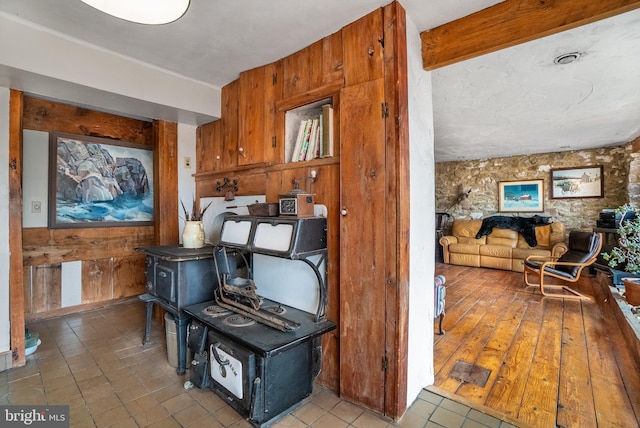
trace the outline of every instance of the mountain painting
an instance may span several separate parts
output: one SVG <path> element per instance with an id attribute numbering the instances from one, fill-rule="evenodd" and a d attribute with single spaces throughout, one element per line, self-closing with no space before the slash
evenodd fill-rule
<path id="1" fill-rule="evenodd" d="M 50 133 L 50 151 L 49 228 L 136 226 L 153 224 L 153 153 L 150 147 L 140 144 L 130 143 L 102 138 L 79 136 L 67 134 Z"/>

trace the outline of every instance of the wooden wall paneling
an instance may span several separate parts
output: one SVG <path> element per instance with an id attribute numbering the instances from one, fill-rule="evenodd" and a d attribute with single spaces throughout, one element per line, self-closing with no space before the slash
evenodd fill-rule
<path id="1" fill-rule="evenodd" d="M 384 42 L 382 9 L 377 9 L 364 17 L 344 27 L 342 31 L 344 63 L 344 74 L 345 86 L 350 86 L 384 77 L 384 61 L 383 50 Z"/>
<path id="2" fill-rule="evenodd" d="M 179 241 L 178 207 L 177 140 L 177 123 L 163 121 L 153 121 L 154 133 L 154 165 L 156 181 L 154 187 L 154 201 L 155 245 L 177 245 Z"/>
<path id="3" fill-rule="evenodd" d="M 61 308 L 62 289 L 61 268 L 60 264 L 46 265 L 34 266 L 32 270 L 32 291 L 31 301 L 32 313 L 46 312 Z"/>
<path id="4" fill-rule="evenodd" d="M 51 229 L 43 228 L 27 228 L 23 230 L 23 260 L 25 266 L 56 263 L 80 260 L 87 260 L 112 257 L 121 257 L 134 254 L 137 247 L 154 245 L 154 226 L 145 226 L 143 227 L 94 228 Z"/>
<path id="5" fill-rule="evenodd" d="M 264 99 L 264 119 L 263 142 L 263 161 L 267 163 L 280 163 L 283 161 L 284 149 L 284 141 L 282 137 L 278 138 L 276 123 L 276 114 L 277 116 L 276 102 L 282 98 L 282 67 L 283 69 L 282 60 L 265 66 Z"/>
<path id="6" fill-rule="evenodd" d="M 114 299 L 113 284 L 113 258 L 101 259 L 83 261 L 82 266 L 82 303 L 92 303 Z"/>
<path id="7" fill-rule="evenodd" d="M 239 128 L 238 115 L 239 91 L 239 78 L 223 87 L 221 92 L 222 112 L 221 110 L 222 119 L 222 140 L 223 148 L 220 168 L 224 170 L 231 169 L 237 165 L 237 155 Z"/>
<path id="8" fill-rule="evenodd" d="M 265 76 L 267 67 L 263 66 L 246 71 L 240 73 L 240 82 L 238 112 L 239 129 L 238 144 L 238 165 L 246 165 L 262 163 L 264 159 L 265 141 L 264 131 L 265 125 L 265 96 L 266 80 Z"/>
<path id="9" fill-rule="evenodd" d="M 145 275 L 146 263 L 146 259 L 144 254 L 139 254 L 126 257 L 113 257 L 113 298 L 116 299 L 143 294 L 146 292 L 146 279 Z"/>
<path id="10" fill-rule="evenodd" d="M 421 33 L 423 66 L 427 71 L 553 34 L 633 10 L 640 7 L 640 0 L 611 0 L 603 1 L 581 0 L 546 1 L 507 0 L 467 16 Z"/>
<path id="11" fill-rule="evenodd" d="M 266 202 L 278 202 L 278 196 L 282 194 L 282 172 L 279 170 L 275 171 L 270 171 L 266 174 L 265 191 Z"/>
<path id="12" fill-rule="evenodd" d="M 310 71 L 309 89 L 321 87 L 325 82 L 324 67 L 324 39 L 321 39 L 309 46 L 309 73 Z"/>
<path id="13" fill-rule="evenodd" d="M 385 412 L 385 374 L 382 361 L 386 357 L 385 294 L 386 285 L 385 266 L 389 257 L 395 257 L 395 252 L 387 255 L 386 236 L 386 211 L 387 185 L 385 181 L 385 124 L 379 107 L 384 100 L 384 78 L 347 87 L 341 93 L 341 140 L 343 145 L 341 153 L 341 209 L 347 211 L 340 221 L 340 396 L 379 412 Z"/>
<path id="14" fill-rule="evenodd" d="M 317 179 L 312 188 L 316 202 L 327 206 L 327 238 L 328 252 L 327 275 L 328 297 L 327 318 L 340 325 L 340 201 L 340 164 L 334 164 L 314 168 L 317 172 Z M 340 327 L 322 336 L 323 355 L 322 362 L 322 370 L 317 378 L 317 382 L 335 391 L 339 391 L 340 387 Z"/>
<path id="15" fill-rule="evenodd" d="M 221 119 L 202 125 L 197 129 L 196 150 L 196 173 L 211 172 L 215 171 L 220 168 L 222 159 L 222 120 Z"/>
<path id="16" fill-rule="evenodd" d="M 31 275 L 31 267 L 26 265 L 23 269 L 23 279 L 24 313 L 28 314 L 32 312 L 32 306 L 31 299 L 32 301 L 31 284 L 32 280 Z"/>
<path id="17" fill-rule="evenodd" d="M 266 174 L 263 169 L 262 172 L 242 174 L 227 174 L 223 175 L 231 181 L 238 180 L 238 191 L 234 193 L 238 196 L 262 194 L 266 193 Z M 215 197 L 224 196 L 225 191 L 217 192 L 218 183 L 223 183 L 223 176 L 217 177 L 200 180 L 196 180 L 196 192 L 199 197 Z"/>
<path id="18" fill-rule="evenodd" d="M 310 62 L 310 57 L 312 49 L 312 45 L 284 58 L 283 60 L 283 100 L 302 93 L 311 89 Z"/>
<path id="19" fill-rule="evenodd" d="M 407 380 L 408 330 L 410 259 L 409 244 L 410 208 L 410 179 L 408 121 L 408 96 L 406 22 L 405 11 L 397 1 L 383 8 L 384 21 L 385 97 L 388 113 L 385 119 L 386 143 L 386 224 L 386 253 L 395 257 L 387 257 L 385 276 L 389 285 L 386 289 L 386 298 L 387 336 L 386 350 L 389 362 L 386 381 L 385 414 L 395 420 L 399 419 L 404 413 L 407 407 Z"/>
<path id="20" fill-rule="evenodd" d="M 30 97 L 25 97 L 24 110 L 24 129 L 36 130 L 46 132 L 55 131 L 90 136 L 103 137 L 149 145 L 153 136 L 152 123 L 87 109 L 66 104 Z"/>
<path id="21" fill-rule="evenodd" d="M 22 92 L 11 89 L 9 104 L 9 176 L 8 180 L 9 206 L 8 214 L 9 236 L 9 279 L 10 343 L 13 361 L 13 366 L 23 366 L 26 362 L 24 347 L 25 343 L 24 294 L 24 287 L 22 253 L 22 176 L 23 172 L 22 153 L 22 144 L 23 114 L 24 100 Z"/>
<path id="22" fill-rule="evenodd" d="M 342 31 L 339 31 L 322 39 L 322 77 L 321 85 L 327 84 L 334 81 L 344 81 L 343 66 L 343 50 Z"/>

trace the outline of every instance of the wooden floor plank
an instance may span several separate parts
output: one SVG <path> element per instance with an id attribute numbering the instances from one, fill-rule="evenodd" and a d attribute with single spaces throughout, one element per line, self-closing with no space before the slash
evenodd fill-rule
<path id="1" fill-rule="evenodd" d="M 562 300 L 546 298 L 542 300 L 543 309 L 543 318 L 530 372 L 524 391 L 522 402 L 518 414 L 518 419 L 541 426 L 555 427 L 556 420 L 558 385 L 560 363 L 563 307 Z"/>
<path id="2" fill-rule="evenodd" d="M 445 325 L 446 335 L 434 335 L 434 354 L 436 374 L 435 386 L 470 402 L 482 404 L 496 412 L 516 418 L 523 423 L 539 427 L 639 427 L 640 403 L 640 370 L 627 345 L 614 316 L 607 294 L 593 276 L 585 275 L 573 287 L 591 297 L 591 301 L 572 301 L 564 299 L 543 298 L 535 287 L 524 288 L 522 274 L 489 269 L 453 266 L 437 263 L 435 273 L 445 275 L 447 289 Z M 458 359 L 489 369 L 491 373 L 484 388 L 468 383 L 452 382 L 447 375 Z"/>
<path id="3" fill-rule="evenodd" d="M 557 425 L 561 427 L 591 427 L 596 426 L 596 420 L 592 386 L 588 363 L 588 353 L 582 315 L 582 307 L 579 301 L 565 300 L 564 304 L 561 363 L 558 396 Z"/>

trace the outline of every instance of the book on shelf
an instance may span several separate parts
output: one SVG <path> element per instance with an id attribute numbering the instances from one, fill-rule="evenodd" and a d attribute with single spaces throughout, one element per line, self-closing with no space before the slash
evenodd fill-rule
<path id="1" fill-rule="evenodd" d="M 322 116 L 321 116 L 323 125 L 322 128 L 322 141 L 320 151 L 320 157 L 332 157 L 334 154 L 333 144 L 334 146 L 333 137 L 333 108 L 330 104 L 326 104 L 322 106 Z"/>
<path id="2" fill-rule="evenodd" d="M 312 122 L 308 145 L 306 153 L 304 160 L 312 160 L 315 156 L 317 144 L 317 140 L 318 136 L 321 131 L 319 128 L 319 119 L 311 119 Z"/>
<path id="3" fill-rule="evenodd" d="M 298 158 L 300 152 L 303 139 L 306 125 L 306 121 L 302 121 L 300 124 L 299 129 L 291 157 L 291 162 L 295 162 L 299 159 Z"/>
<path id="4" fill-rule="evenodd" d="M 311 119 L 304 121 L 306 122 L 305 129 L 302 142 L 300 151 L 297 158 L 297 161 L 304 161 L 306 158 L 306 152 L 308 148 L 311 131 L 312 124 L 312 120 Z"/>

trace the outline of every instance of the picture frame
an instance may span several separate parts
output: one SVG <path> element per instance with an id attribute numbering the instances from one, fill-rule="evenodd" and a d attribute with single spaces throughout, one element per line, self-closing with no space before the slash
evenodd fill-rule
<path id="1" fill-rule="evenodd" d="M 537 212 L 544 212 L 544 180 L 538 180 L 512 181 L 503 181 L 499 182 L 499 212 L 514 212 L 518 213 Z"/>
<path id="2" fill-rule="evenodd" d="M 49 138 L 48 227 L 52 229 L 136 226 L 154 225 L 154 188 L 153 151 L 151 146 L 99 137 L 85 136 L 56 132 L 50 132 Z"/>
<path id="3" fill-rule="evenodd" d="M 603 165 L 592 166 L 551 169 L 551 188 L 550 193 L 552 199 L 592 198 L 604 198 Z"/>

